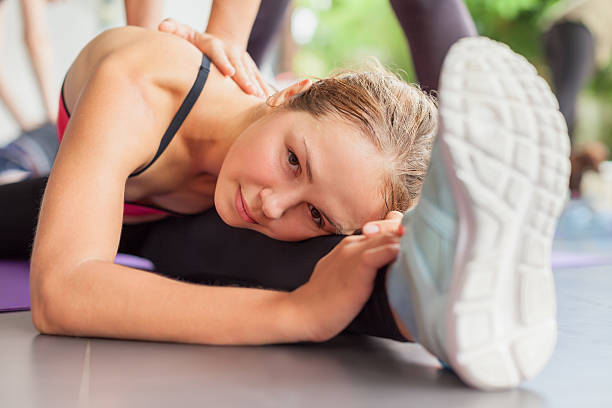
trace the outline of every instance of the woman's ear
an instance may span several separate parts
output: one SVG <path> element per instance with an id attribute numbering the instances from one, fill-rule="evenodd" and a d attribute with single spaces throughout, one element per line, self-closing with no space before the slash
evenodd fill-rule
<path id="1" fill-rule="evenodd" d="M 308 78 L 284 88 L 268 98 L 267 103 L 270 106 L 275 107 L 279 106 L 283 104 L 287 101 L 293 96 L 305 91 L 312 86 L 312 81 Z"/>

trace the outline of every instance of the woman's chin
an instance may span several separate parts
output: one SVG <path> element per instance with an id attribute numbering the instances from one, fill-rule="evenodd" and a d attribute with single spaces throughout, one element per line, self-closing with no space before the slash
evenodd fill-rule
<path id="1" fill-rule="evenodd" d="M 215 208 L 217 212 L 217 213 L 224 223 L 230 226 L 235 227 L 239 227 L 239 225 L 236 225 L 236 220 L 233 220 L 231 216 L 228 216 L 230 211 L 222 206 L 220 206 L 215 203 Z"/>

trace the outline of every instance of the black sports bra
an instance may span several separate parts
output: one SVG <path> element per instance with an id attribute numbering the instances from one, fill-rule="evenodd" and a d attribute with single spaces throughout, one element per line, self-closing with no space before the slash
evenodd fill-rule
<path id="1" fill-rule="evenodd" d="M 129 175 L 129 177 L 134 177 L 142 173 L 150 167 L 160 156 L 165 150 L 172 140 L 178 130 L 193 107 L 202 91 L 208 77 L 210 70 L 210 61 L 207 56 L 203 54 L 201 64 L 195 81 L 189 92 L 185 98 L 164 134 L 161 140 L 160 144 L 156 153 L 152 160 L 145 166 Z M 61 93 L 62 103 L 69 118 L 70 114 L 63 93 L 64 86 L 62 85 Z"/>
<path id="2" fill-rule="evenodd" d="M 150 167 L 160 156 L 165 150 L 172 140 L 178 130 L 191 110 L 200 95 L 208 77 L 210 70 L 210 61 L 207 56 L 203 54 L 201 65 L 194 83 L 178 110 L 164 134 L 162 138 L 156 154 L 150 162 L 142 168 L 130 174 L 129 177 L 134 177 L 142 173 Z M 127 201 L 124 203 L 128 204 L 151 209 L 159 210 L 172 215 L 182 216 L 191 214 L 187 214 L 181 213 L 153 205 Z M 69 119 L 70 116 L 64 96 L 64 84 L 62 84 L 61 93 L 61 102 L 66 113 Z"/>

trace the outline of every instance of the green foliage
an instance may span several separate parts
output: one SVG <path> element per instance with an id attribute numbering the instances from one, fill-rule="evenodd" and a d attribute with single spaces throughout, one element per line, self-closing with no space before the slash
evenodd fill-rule
<path id="1" fill-rule="evenodd" d="M 551 4 L 556 2 L 559 0 L 466 0 L 466 4 L 474 16 L 483 17 L 498 17 L 507 20 L 513 20 L 521 13 L 526 11 L 537 12 L 544 10 Z"/>
<path id="2" fill-rule="evenodd" d="M 316 33 L 311 43 L 302 47 L 296 58 L 295 69 L 299 74 L 306 74 L 318 76 L 325 76 L 333 69 L 339 67 L 353 66 L 362 62 L 369 57 L 376 57 L 385 65 L 395 70 L 399 69 L 407 71 L 403 76 L 407 79 L 412 79 L 412 65 L 405 38 L 387 0 L 333 0 L 331 9 L 322 11 L 312 6 L 319 2 L 312 0 L 303 0 L 295 2 L 296 7 L 304 6 L 313 8 L 319 18 L 319 22 Z"/>
<path id="3" fill-rule="evenodd" d="M 325 76 L 336 67 L 351 66 L 363 61 L 370 56 L 376 57 L 385 65 L 396 71 L 401 70 L 401 74 L 406 80 L 415 81 L 408 47 L 400 27 L 390 6 L 388 0 L 297 0 L 294 7 L 309 7 L 316 13 L 319 19 L 318 27 L 312 42 L 302 47 L 296 56 L 295 71 L 302 75 Z M 517 52 L 529 59 L 546 78 L 549 74 L 542 48 L 542 17 L 551 6 L 561 0 L 465 0 L 480 34 L 499 40 L 508 44 Z M 596 127 L 591 128 L 585 133 L 597 133 L 596 137 L 605 140 L 612 148 L 612 121 L 609 109 L 612 92 L 612 67 L 595 75 L 585 94 L 604 110 L 599 115 L 601 123 Z"/>

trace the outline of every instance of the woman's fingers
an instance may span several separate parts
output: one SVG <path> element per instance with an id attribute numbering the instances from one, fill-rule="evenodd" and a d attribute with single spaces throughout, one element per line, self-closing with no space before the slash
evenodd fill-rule
<path id="1" fill-rule="evenodd" d="M 363 262 L 368 266 L 375 269 L 378 269 L 394 261 L 398 254 L 400 248 L 400 244 L 396 242 L 388 243 L 384 245 L 369 249 L 363 252 L 362 257 Z"/>
<path id="2" fill-rule="evenodd" d="M 366 266 L 377 269 L 393 261 L 396 257 L 399 251 L 400 239 L 396 234 L 390 233 L 384 233 L 371 237 L 369 237 L 360 244 L 364 246 L 362 254 L 361 253 L 362 261 Z"/>
<path id="3" fill-rule="evenodd" d="M 401 220 L 403 216 L 403 214 L 399 211 L 391 211 L 386 215 L 385 219 L 388 220 L 398 219 Z"/>
<path id="4" fill-rule="evenodd" d="M 398 237 L 403 235 L 403 228 L 401 222 L 403 216 L 401 212 L 395 211 L 389 212 L 384 220 L 373 221 L 366 223 L 362 229 L 362 233 L 367 236 L 372 236 L 380 233 L 391 232 L 395 233 Z"/>

